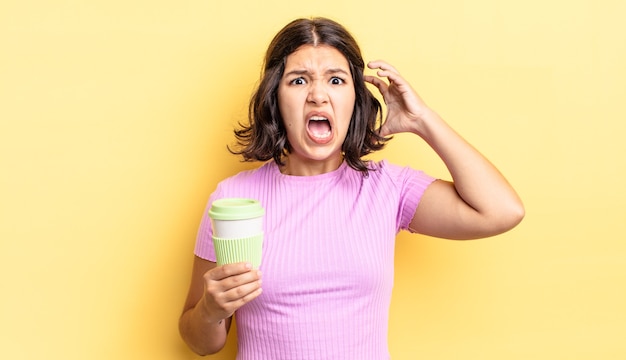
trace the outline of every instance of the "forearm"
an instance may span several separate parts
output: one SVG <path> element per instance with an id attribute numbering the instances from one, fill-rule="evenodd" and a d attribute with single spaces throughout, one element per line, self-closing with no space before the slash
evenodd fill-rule
<path id="1" fill-rule="evenodd" d="M 229 318 L 216 322 L 210 319 L 206 311 L 202 306 L 202 300 L 200 300 L 196 306 L 185 311 L 181 316 L 179 322 L 179 330 L 182 338 L 193 351 L 200 355 L 204 355 L 213 354 L 221 350 L 225 346 L 231 319 Z"/>
<path id="2" fill-rule="evenodd" d="M 502 222 L 504 227 L 516 224 L 522 219 L 524 211 L 522 203 L 515 191 L 501 173 L 478 151 L 453 130 L 440 116 L 433 111 L 429 111 L 420 125 L 419 130 L 414 132 L 423 138 L 441 158 L 450 172 L 456 191 L 461 199 L 479 215 L 479 219 L 493 223 Z"/>

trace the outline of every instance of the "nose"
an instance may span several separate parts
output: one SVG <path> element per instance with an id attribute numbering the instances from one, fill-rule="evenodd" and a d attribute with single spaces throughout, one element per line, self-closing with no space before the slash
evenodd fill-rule
<path id="1" fill-rule="evenodd" d="M 325 86 L 319 81 L 314 81 L 309 88 L 309 92 L 307 97 L 307 101 L 311 103 L 318 104 L 322 104 L 328 102 L 328 95 Z"/>

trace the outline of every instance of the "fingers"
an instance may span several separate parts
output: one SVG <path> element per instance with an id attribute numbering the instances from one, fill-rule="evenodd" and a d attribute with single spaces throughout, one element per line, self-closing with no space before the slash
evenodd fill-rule
<path id="1" fill-rule="evenodd" d="M 380 92 L 384 94 L 388 88 L 388 84 L 379 78 L 374 76 L 365 75 L 364 78 L 365 81 L 372 84 L 377 87 Z"/>
<path id="2" fill-rule="evenodd" d="M 394 73 L 399 74 L 399 73 L 393 66 L 386 62 L 382 60 L 374 60 L 376 61 L 372 61 L 367 64 L 368 68 L 373 69 L 371 70 L 377 69 Z"/>
<path id="3" fill-rule="evenodd" d="M 227 264 L 225 265 L 216 267 L 210 271 L 205 274 L 212 280 L 218 281 L 229 277 L 238 275 L 243 274 L 248 272 L 252 269 L 252 265 L 249 263 L 242 262 L 240 263 Z"/>
<path id="4" fill-rule="evenodd" d="M 253 269 L 251 265 L 246 263 L 238 263 L 236 264 L 229 264 L 215 268 L 207 272 L 204 276 L 206 289 L 205 300 L 210 309 L 214 309 L 209 312 L 221 318 L 225 318 L 230 316 L 239 308 L 259 296 L 262 292 L 261 283 L 261 272 Z"/>
<path id="5" fill-rule="evenodd" d="M 393 66 L 386 62 L 381 60 L 375 60 L 377 61 L 372 61 L 367 64 L 368 68 L 374 70 L 378 70 L 376 74 L 378 77 L 387 78 L 390 84 L 394 83 L 402 87 L 409 85 L 407 83 L 397 70 Z M 378 87 L 381 92 L 384 92 L 389 87 L 382 81 L 376 81 L 377 78 L 372 76 L 365 76 L 366 80 L 367 81 Z M 383 83 L 386 86 L 382 86 Z"/>
<path id="6" fill-rule="evenodd" d="M 378 69 L 377 75 L 381 77 L 386 77 L 391 80 L 401 77 L 399 73 L 393 66 L 386 62 L 381 60 L 375 60 L 377 61 L 372 61 L 367 64 L 368 68 L 374 70 Z"/>
<path id="7" fill-rule="evenodd" d="M 218 303 L 221 304 L 222 308 L 228 312 L 232 313 L 245 304 L 251 301 L 257 297 L 262 293 L 261 282 L 260 280 L 257 281 L 243 284 L 232 288 L 218 295 Z"/>
<path id="8" fill-rule="evenodd" d="M 261 272 L 257 270 L 253 270 L 249 264 L 243 263 L 237 263 L 235 264 L 229 264 L 213 269 L 205 274 L 205 280 L 208 290 L 212 290 L 216 292 L 227 292 L 234 290 L 234 294 L 241 294 L 240 286 L 248 288 L 250 284 L 258 283 L 260 286 L 261 276 Z"/>

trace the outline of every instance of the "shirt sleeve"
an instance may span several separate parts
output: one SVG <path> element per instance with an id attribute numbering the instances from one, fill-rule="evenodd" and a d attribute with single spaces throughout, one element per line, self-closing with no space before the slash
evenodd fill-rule
<path id="1" fill-rule="evenodd" d="M 390 176 L 399 188 L 399 200 L 397 218 L 397 222 L 398 230 L 408 230 L 411 221 L 416 211 L 420 201 L 424 193 L 430 184 L 437 179 L 420 170 L 417 170 L 410 167 L 403 167 L 386 163 L 385 167 L 388 171 Z"/>

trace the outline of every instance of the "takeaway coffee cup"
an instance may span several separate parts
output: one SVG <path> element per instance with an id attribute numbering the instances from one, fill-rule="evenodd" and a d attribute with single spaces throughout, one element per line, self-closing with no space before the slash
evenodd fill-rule
<path id="1" fill-rule="evenodd" d="M 209 211 L 213 229 L 213 241 L 217 259 L 217 265 L 221 266 L 225 264 L 240 262 L 250 262 L 254 268 L 259 268 L 261 261 L 263 234 L 263 220 L 264 210 L 259 201 L 253 199 L 237 198 L 225 198 L 214 201 Z"/>

